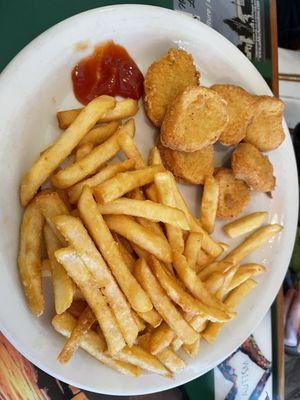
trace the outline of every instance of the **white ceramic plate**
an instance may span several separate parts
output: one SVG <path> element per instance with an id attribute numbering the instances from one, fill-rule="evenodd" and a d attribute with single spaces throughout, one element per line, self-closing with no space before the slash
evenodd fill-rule
<path id="1" fill-rule="evenodd" d="M 249 258 L 267 265 L 268 272 L 259 279 L 260 283 L 241 305 L 238 310 L 238 317 L 224 328 L 214 345 L 202 343 L 199 355 L 195 360 L 188 359 L 186 370 L 172 379 L 166 379 L 156 375 L 144 373 L 138 378 L 124 376 L 102 365 L 80 349 L 67 365 L 60 365 L 56 359 L 64 339 L 51 328 L 50 321 L 54 313 L 51 299 L 45 314 L 39 319 L 32 316 L 28 310 L 19 281 L 16 263 L 19 227 L 21 212 L 18 199 L 18 189 L 21 178 L 42 149 L 46 147 L 59 133 L 55 115 L 58 110 L 79 105 L 74 98 L 71 87 L 70 72 L 75 63 L 92 49 L 95 44 L 110 39 L 124 45 L 144 73 L 152 61 L 160 57 L 172 46 L 180 46 L 192 53 L 202 75 L 201 84 L 208 85 L 218 82 L 237 84 L 256 94 L 271 94 L 266 83 L 249 61 L 229 42 L 212 29 L 187 15 L 160 8 L 145 6 L 127 5 L 101 8 L 80 14 L 57 25 L 40 36 L 18 54 L 1 75 L 0 82 L 0 172 L 1 190 L 0 207 L 1 217 L 0 250 L 1 277 L 0 282 L 0 325 L 2 331 L 19 351 L 40 368 L 59 379 L 91 391 L 119 395 L 141 394 L 159 391 L 180 385 L 197 377 L 214 367 L 235 349 L 254 329 L 271 305 L 284 277 L 292 251 L 297 221 L 298 203 L 298 188 L 295 161 L 291 141 L 285 123 L 286 141 L 269 156 L 275 167 L 277 186 L 272 200 L 263 194 L 253 194 L 251 203 L 246 212 L 257 210 L 269 210 L 269 222 L 278 222 L 285 226 L 284 233 Z M 137 143 L 146 155 L 153 142 L 155 131 L 141 110 L 137 117 Z M 185 188 L 185 194 L 192 208 L 196 211 L 200 196 L 194 187 Z M 75 50 L 77 42 L 87 41 L 88 49 L 80 52 Z M 218 160 L 228 157 L 218 145 Z M 218 229 L 215 236 L 222 240 L 234 244 L 221 234 Z"/>

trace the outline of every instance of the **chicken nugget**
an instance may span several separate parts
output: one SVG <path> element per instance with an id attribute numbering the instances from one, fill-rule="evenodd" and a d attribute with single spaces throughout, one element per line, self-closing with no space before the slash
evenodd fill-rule
<path id="1" fill-rule="evenodd" d="M 205 176 L 213 174 L 214 149 L 212 145 L 210 145 L 198 151 L 192 152 L 181 152 L 164 147 L 160 141 L 157 145 L 165 168 L 171 171 L 175 177 L 184 183 L 197 184 L 204 184 Z"/>
<path id="2" fill-rule="evenodd" d="M 257 100 L 253 107 L 254 107 L 254 115 L 252 120 L 248 126 L 246 134 L 245 141 L 254 145 L 261 151 L 268 151 L 276 149 L 284 140 L 285 136 L 282 124 L 282 119 L 284 107 L 284 103 L 280 99 L 269 96 L 256 96 Z"/>
<path id="3" fill-rule="evenodd" d="M 199 84 L 200 73 L 196 69 L 192 56 L 184 50 L 171 48 L 165 56 L 161 59 L 156 61 L 149 67 L 144 80 L 144 99 L 145 109 L 148 117 L 156 127 L 160 127 L 166 112 L 167 108 L 177 95 L 183 91 L 187 86 Z"/>
<path id="4" fill-rule="evenodd" d="M 231 169 L 227 168 L 218 168 L 215 174 L 215 178 L 219 185 L 219 199 L 218 203 L 217 216 L 221 218 L 226 219 L 237 217 L 245 208 L 249 202 L 250 198 L 250 191 L 248 187 L 244 181 L 236 179 Z"/>
<path id="5" fill-rule="evenodd" d="M 262 154 L 256 147 L 249 143 L 240 143 L 232 155 L 231 165 L 235 177 L 246 182 L 251 189 L 260 192 L 271 192 L 275 187 L 276 178 L 273 175 L 273 167 L 268 157 Z"/>
<path id="6" fill-rule="evenodd" d="M 173 100 L 168 109 L 161 127 L 161 141 L 163 145 L 174 150 L 189 152 L 200 150 L 205 147 L 216 142 L 228 123 L 227 102 L 213 90 L 203 87 L 192 86 L 187 88 Z"/>
<path id="7" fill-rule="evenodd" d="M 227 103 L 227 109 L 229 117 L 229 122 L 219 139 L 219 140 L 223 145 L 230 146 L 239 143 L 246 136 L 247 128 L 253 116 L 253 105 L 256 100 L 256 96 L 250 94 L 240 86 L 225 84 L 216 84 L 211 87 L 211 89 L 217 92 Z"/>

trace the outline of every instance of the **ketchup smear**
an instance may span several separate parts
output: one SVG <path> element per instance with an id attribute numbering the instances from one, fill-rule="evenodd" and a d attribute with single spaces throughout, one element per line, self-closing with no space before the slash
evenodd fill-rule
<path id="1" fill-rule="evenodd" d="M 108 41 L 103 44 L 96 46 L 93 53 L 89 56 L 81 60 L 74 68 L 72 72 L 73 89 L 76 97 L 81 103 L 86 104 L 96 97 L 104 94 L 114 96 L 118 95 L 127 98 L 139 99 L 143 93 L 143 75 L 124 47 L 116 44 L 112 41 Z"/>

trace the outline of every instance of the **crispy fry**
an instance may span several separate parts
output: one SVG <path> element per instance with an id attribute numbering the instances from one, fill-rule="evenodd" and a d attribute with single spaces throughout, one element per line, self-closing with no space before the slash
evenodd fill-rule
<path id="1" fill-rule="evenodd" d="M 183 344 L 182 340 L 178 337 L 175 337 L 172 342 L 171 345 L 171 346 L 174 351 L 178 351 Z"/>
<path id="2" fill-rule="evenodd" d="M 135 269 L 136 277 L 149 295 L 155 308 L 174 332 L 183 340 L 183 342 L 188 344 L 192 343 L 197 339 L 198 335 L 184 319 L 181 314 L 167 296 L 157 280 L 151 271 L 145 260 L 141 259 L 136 263 Z"/>
<path id="3" fill-rule="evenodd" d="M 233 263 L 228 261 L 222 260 L 223 261 L 212 262 L 212 263 L 208 265 L 200 271 L 198 272 L 198 276 L 200 279 L 205 281 L 212 273 L 217 272 L 223 273 L 227 272 L 230 268 L 234 266 L 234 264 Z"/>
<path id="4" fill-rule="evenodd" d="M 154 146 L 150 151 L 149 155 L 149 159 L 148 161 L 149 165 L 163 165 L 162 159 L 161 158 L 160 153 L 157 147 L 158 146 Z"/>
<path id="5" fill-rule="evenodd" d="M 120 125 L 120 121 L 115 121 L 97 126 L 89 131 L 83 138 L 80 142 L 78 146 L 79 147 L 85 144 L 89 143 L 93 145 L 94 146 L 96 146 L 102 143 L 110 137 L 117 130 Z"/>
<path id="6" fill-rule="evenodd" d="M 61 232 L 68 241 L 70 245 L 72 245 L 83 262 L 93 276 L 98 285 L 107 299 L 113 311 L 123 335 L 128 345 L 132 345 L 137 337 L 138 329 L 132 316 L 130 308 L 123 294 L 117 284 L 104 260 L 92 241 L 82 223 L 79 219 L 69 216 L 57 216 L 54 221 Z"/>
<path id="7" fill-rule="evenodd" d="M 234 264 L 237 264 L 241 262 L 243 258 L 247 256 L 259 247 L 275 236 L 280 233 L 283 228 L 280 224 L 271 224 L 262 227 L 253 233 L 249 236 L 238 246 L 226 256 L 222 261 L 231 262 Z"/>
<path id="8" fill-rule="evenodd" d="M 159 201 L 158 195 L 157 192 L 156 187 L 153 183 L 151 184 L 145 188 L 145 193 L 147 198 L 152 201 L 158 203 Z"/>
<path id="9" fill-rule="evenodd" d="M 105 203 L 110 202 L 117 199 L 127 193 L 139 187 L 147 184 L 153 181 L 155 174 L 161 170 L 162 166 L 151 166 L 139 170 L 119 173 L 114 177 L 102 183 L 94 188 L 94 193 L 96 198 L 99 203 Z"/>
<path id="10" fill-rule="evenodd" d="M 62 363 L 67 363 L 79 347 L 80 343 L 84 336 L 89 330 L 93 324 L 96 320 L 95 316 L 89 306 L 87 306 L 78 319 L 74 328 L 71 333 L 70 337 L 68 339 L 65 343 L 57 359 Z"/>
<path id="11" fill-rule="evenodd" d="M 177 206 L 174 194 L 172 191 L 171 174 L 168 172 L 156 173 L 154 180 L 156 189 L 160 202 L 166 206 L 172 207 L 176 208 Z M 181 229 L 188 229 L 181 226 L 175 226 L 169 222 L 166 222 L 166 230 L 169 242 L 172 248 L 177 250 L 182 253 L 184 249 L 184 244 L 183 235 Z M 188 223 L 186 220 L 187 225 L 188 227 Z M 185 214 L 181 211 L 183 215 Z"/>
<path id="12" fill-rule="evenodd" d="M 109 110 L 104 114 L 99 117 L 95 123 L 98 122 L 98 123 L 116 121 L 134 116 L 138 110 L 138 102 L 135 100 L 129 98 L 124 100 L 116 102 L 115 107 Z M 58 112 L 57 115 L 58 122 L 61 129 L 65 129 L 70 126 L 75 119 L 81 111 L 83 109 L 72 109 Z"/>
<path id="13" fill-rule="evenodd" d="M 232 280 L 228 286 L 227 291 L 228 292 L 229 292 L 253 276 L 255 276 L 263 273 L 267 270 L 266 269 L 263 265 L 257 264 L 245 264 L 242 266 L 240 266 L 233 276 Z"/>
<path id="14" fill-rule="evenodd" d="M 43 259 L 41 263 L 41 272 L 42 278 L 46 278 L 51 277 L 51 273 L 50 260 L 48 259 Z"/>
<path id="15" fill-rule="evenodd" d="M 175 336 L 175 334 L 169 326 L 164 322 L 162 322 L 159 327 L 155 329 L 151 335 L 151 336 L 149 344 L 149 349 L 151 353 L 151 354 L 156 355 L 161 351 L 166 348 L 170 345 Z"/>
<path id="16" fill-rule="evenodd" d="M 79 161 L 91 152 L 93 148 L 93 145 L 90 143 L 86 143 L 78 147 L 78 148 L 75 155 L 75 162 Z"/>
<path id="17" fill-rule="evenodd" d="M 120 253 L 121 253 L 123 259 L 131 273 L 133 274 L 135 261 L 136 261 L 134 257 L 128 250 L 124 245 L 120 239 L 117 234 L 114 234 L 114 238 L 118 245 Z"/>
<path id="18" fill-rule="evenodd" d="M 200 221 L 203 228 L 209 233 L 213 233 L 214 229 L 215 222 L 218 205 L 219 187 L 217 182 L 213 176 L 206 176 L 204 184 L 200 213 Z"/>
<path id="19" fill-rule="evenodd" d="M 257 284 L 253 279 L 249 279 L 243 283 L 232 291 L 225 300 L 225 304 L 231 309 L 235 309 L 241 301 L 251 290 Z M 210 322 L 206 328 L 200 335 L 210 343 L 214 342 L 221 329 L 225 324 L 220 322 L 216 323 Z"/>
<path id="20" fill-rule="evenodd" d="M 60 188 L 68 188 L 87 177 L 93 174 L 107 161 L 116 155 L 120 149 L 120 146 L 118 142 L 118 138 L 119 132 L 127 131 L 129 135 L 134 135 L 134 120 L 129 120 L 118 128 L 118 130 L 109 138 L 103 143 L 95 147 L 90 153 L 80 160 L 72 164 L 61 170 L 52 177 L 51 181 L 54 186 Z"/>
<path id="21" fill-rule="evenodd" d="M 78 200 L 84 186 L 87 186 L 92 188 L 109 179 L 116 175 L 118 173 L 126 171 L 133 169 L 134 165 L 134 160 L 126 160 L 120 163 L 108 165 L 103 168 L 97 173 L 89 178 L 86 179 L 76 184 L 68 189 L 69 199 L 71 204 L 75 204 Z"/>
<path id="22" fill-rule="evenodd" d="M 69 214 L 72 210 L 71 204 L 70 203 L 68 194 L 66 190 L 64 189 L 56 189 L 55 191 L 57 192 L 60 198 L 63 202 L 67 208 L 69 212 Z"/>
<path id="23" fill-rule="evenodd" d="M 200 345 L 200 338 L 198 338 L 195 342 L 189 345 L 185 344 L 183 344 L 183 348 L 190 357 L 194 358 L 198 354 Z"/>
<path id="24" fill-rule="evenodd" d="M 198 259 L 199 250 L 201 249 L 201 245 L 203 237 L 204 236 L 200 233 L 194 232 L 190 232 L 185 245 L 184 254 L 190 267 L 195 270 L 197 269 L 196 266 Z"/>
<path id="25" fill-rule="evenodd" d="M 141 287 L 131 273 L 126 264 L 112 235 L 101 214 L 98 210 L 90 188 L 84 187 L 78 203 L 78 208 L 81 216 L 99 250 L 108 264 L 116 280 L 133 308 L 137 311 L 142 312 L 146 312 L 151 310 L 153 306 L 148 296 Z"/>
<path id="26" fill-rule="evenodd" d="M 146 218 L 152 220 L 150 221 L 162 222 L 184 229 L 189 229 L 189 227 L 184 214 L 181 210 L 163 204 L 159 204 L 148 200 L 139 200 L 124 198 L 120 198 L 106 204 L 99 204 L 98 209 L 100 213 L 106 215 L 106 214 L 113 215 L 113 214 L 120 215 L 120 214 Z"/>
<path id="27" fill-rule="evenodd" d="M 128 159 L 133 159 L 135 163 L 135 167 L 136 169 L 140 169 L 146 167 L 146 165 L 141 154 L 136 145 L 132 137 L 125 132 L 124 131 L 119 133 L 118 139 L 120 146 L 121 149 Z"/>
<path id="28" fill-rule="evenodd" d="M 44 229 L 44 235 L 46 246 L 47 251 L 50 262 L 50 266 L 54 293 L 55 307 L 56 313 L 60 314 L 67 310 L 70 306 L 72 304 L 73 298 L 76 288 L 73 282 L 66 272 L 64 268 L 58 263 L 54 255 L 55 251 L 61 248 L 61 244 L 59 240 L 48 224 L 45 224 Z"/>
<path id="29" fill-rule="evenodd" d="M 35 200 L 33 200 L 26 208 L 24 212 L 21 225 L 20 236 L 19 252 L 17 261 L 22 284 L 31 312 L 37 316 L 40 316 L 44 310 L 44 297 L 42 285 L 41 270 L 41 247 L 42 233 L 44 222 L 44 218 Z"/>
<path id="30" fill-rule="evenodd" d="M 24 206 L 31 200 L 41 185 L 59 165 L 73 150 L 84 136 L 95 123 L 99 117 L 105 113 L 110 108 L 114 107 L 115 103 L 114 98 L 107 96 L 100 96 L 89 103 L 80 113 L 69 128 L 55 141 L 53 145 L 46 150 L 34 163 L 30 170 L 24 176 L 21 184 L 20 195 L 21 205 Z"/>
<path id="31" fill-rule="evenodd" d="M 144 313 L 138 313 L 138 316 L 154 328 L 158 327 L 161 323 L 162 322 L 162 318 L 154 308 L 152 310 Z"/>
<path id="32" fill-rule="evenodd" d="M 165 348 L 165 349 L 158 353 L 156 356 L 163 365 L 167 368 L 173 373 L 178 373 L 182 372 L 185 367 L 185 363 L 184 362 L 173 350 L 169 348 Z M 188 345 L 183 345 L 186 346 L 190 346 Z"/>
<path id="33" fill-rule="evenodd" d="M 139 317 L 137 313 L 132 310 L 131 312 L 137 326 L 138 326 L 138 330 L 139 332 L 143 331 L 146 327 L 146 326 L 143 322 L 141 318 L 142 317 Z"/>
<path id="34" fill-rule="evenodd" d="M 56 250 L 55 255 L 58 262 L 63 265 L 68 274 L 74 281 L 81 291 L 85 299 L 95 315 L 105 337 L 109 352 L 113 355 L 121 350 L 126 345 L 114 315 L 106 302 L 105 298 L 102 294 L 95 280 L 80 258 L 72 247 Z"/>
<path id="35" fill-rule="evenodd" d="M 168 263 L 172 261 L 172 254 L 171 249 L 167 240 L 163 240 L 162 237 L 155 234 L 136 222 L 130 217 L 123 215 L 105 215 L 105 220 L 110 230 L 119 234 L 139 246 L 143 249 L 154 255 L 161 260 Z"/>
<path id="36" fill-rule="evenodd" d="M 102 336 L 91 330 L 88 330 L 82 338 L 80 342 L 80 346 L 91 355 L 104 364 L 120 372 L 128 375 L 137 376 L 140 374 L 140 368 L 128 363 L 120 361 L 113 360 L 110 356 L 104 353 L 106 345 L 105 341 Z M 52 320 L 52 324 L 55 330 L 60 333 L 64 336 L 69 337 L 76 326 L 76 320 L 70 313 L 66 312 L 60 315 L 56 315 Z"/>
<path id="37" fill-rule="evenodd" d="M 215 257 L 210 255 L 201 248 L 200 248 L 198 252 L 197 263 L 195 267 L 195 269 L 197 272 L 201 271 L 207 266 L 213 262 L 217 258 Z"/>
<path id="38" fill-rule="evenodd" d="M 232 238 L 234 238 L 250 232 L 260 227 L 264 221 L 268 213 L 264 212 L 256 212 L 251 214 L 250 214 L 243 217 L 234 221 L 223 226 L 223 230 Z"/>

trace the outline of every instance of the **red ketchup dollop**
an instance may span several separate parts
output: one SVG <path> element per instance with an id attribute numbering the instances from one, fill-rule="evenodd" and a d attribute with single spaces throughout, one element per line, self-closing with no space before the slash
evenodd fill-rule
<path id="1" fill-rule="evenodd" d="M 96 97 L 102 95 L 120 96 L 126 98 L 139 99 L 143 93 L 143 75 L 134 61 L 123 46 L 116 44 L 112 41 L 108 41 L 103 44 L 96 46 L 92 54 L 80 60 L 74 68 L 72 72 L 73 89 L 76 97 L 81 103 L 86 104 Z"/>

